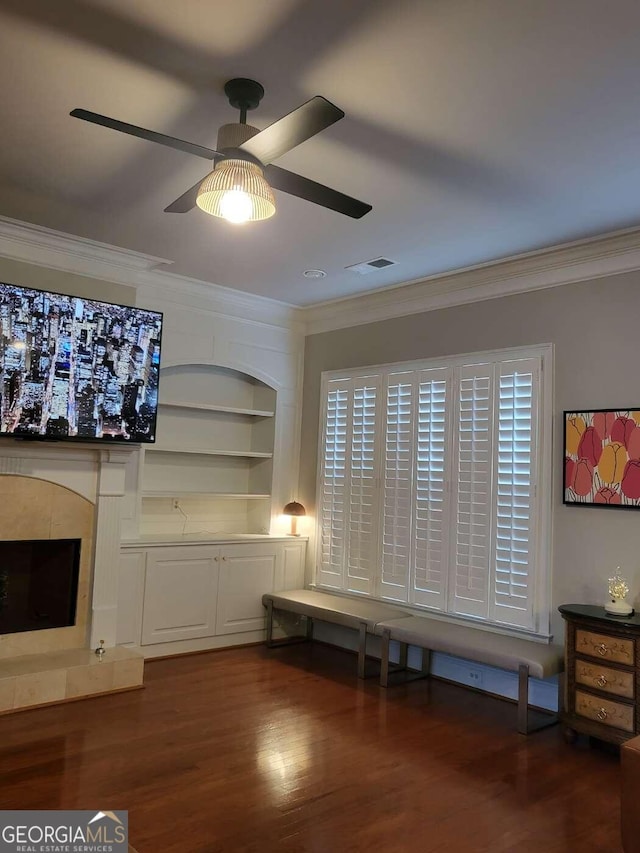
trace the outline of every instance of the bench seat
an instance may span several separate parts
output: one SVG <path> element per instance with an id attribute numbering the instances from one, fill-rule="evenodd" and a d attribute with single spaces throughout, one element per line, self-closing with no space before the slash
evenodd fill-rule
<path id="1" fill-rule="evenodd" d="M 557 722 L 557 715 L 547 715 L 535 725 L 529 718 L 528 687 L 528 676 L 544 679 L 562 672 L 564 659 L 562 647 L 494 633 L 426 617 L 404 615 L 402 619 L 381 620 L 375 625 L 374 633 L 382 637 L 381 685 L 387 687 L 389 672 L 389 646 L 391 639 L 401 643 L 401 661 L 406 661 L 406 646 L 413 645 L 423 649 L 423 674 L 429 674 L 429 652 L 435 651 L 515 672 L 519 674 L 518 705 L 518 731 L 525 734 L 537 728 Z"/>
<path id="2" fill-rule="evenodd" d="M 267 645 L 271 647 L 282 644 L 282 641 L 273 641 L 273 610 L 279 610 L 307 617 L 307 638 L 312 639 L 313 619 L 359 630 L 358 663 L 358 676 L 364 679 L 366 652 L 366 634 L 373 634 L 378 623 L 384 620 L 396 622 L 406 617 L 404 612 L 398 608 L 387 605 L 374 600 L 354 599 L 329 593 L 306 589 L 301 589 L 272 593 L 265 593 L 261 600 L 267 611 Z"/>

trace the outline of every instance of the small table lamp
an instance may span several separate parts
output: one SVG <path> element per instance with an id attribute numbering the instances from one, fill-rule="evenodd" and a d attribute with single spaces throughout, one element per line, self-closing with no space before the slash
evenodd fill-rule
<path id="1" fill-rule="evenodd" d="M 300 517 L 306 516 L 306 511 L 304 506 L 300 503 L 296 501 L 291 501 L 284 506 L 283 515 L 291 517 L 291 527 L 290 536 L 300 536 L 297 532 L 297 518 Z"/>
<path id="2" fill-rule="evenodd" d="M 616 616 L 628 616 L 634 613 L 633 607 L 625 600 L 629 592 L 629 587 L 627 583 L 620 573 L 620 567 L 618 566 L 613 577 L 609 579 L 608 584 L 609 600 L 605 603 L 604 608 L 607 613 Z"/>

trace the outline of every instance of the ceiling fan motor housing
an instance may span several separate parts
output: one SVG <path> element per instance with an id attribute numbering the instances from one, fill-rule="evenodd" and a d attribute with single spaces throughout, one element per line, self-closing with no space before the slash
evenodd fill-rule
<path id="1" fill-rule="evenodd" d="M 218 132 L 216 149 L 222 153 L 225 149 L 235 149 L 254 136 L 259 132 L 259 129 L 246 124 L 235 123 L 231 123 L 220 126 Z"/>

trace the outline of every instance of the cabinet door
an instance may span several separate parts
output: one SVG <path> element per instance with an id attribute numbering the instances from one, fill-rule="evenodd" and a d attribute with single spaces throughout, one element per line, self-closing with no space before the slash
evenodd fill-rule
<path id="1" fill-rule="evenodd" d="M 226 546 L 222 551 L 219 566 L 220 573 L 217 615 L 217 635 L 263 630 L 265 626 L 265 611 L 261 600 L 263 593 L 273 591 L 276 576 L 282 556 L 281 543 L 265 544 Z"/>
<path id="2" fill-rule="evenodd" d="M 126 550 L 121 551 L 119 566 L 117 618 L 116 639 L 116 645 L 138 645 L 140 641 L 141 619 L 144 584 L 144 574 L 146 553 L 142 551 Z"/>
<path id="3" fill-rule="evenodd" d="M 216 603 L 218 587 L 218 548 L 204 547 L 173 547 L 150 549 L 147 558 L 142 630 L 142 645 L 214 636 L 216 625 Z"/>
<path id="4" fill-rule="evenodd" d="M 306 542 L 302 541 L 291 541 L 283 544 L 283 556 L 282 577 L 276 579 L 276 591 L 283 590 L 302 589 L 305 585 L 305 564 Z"/>

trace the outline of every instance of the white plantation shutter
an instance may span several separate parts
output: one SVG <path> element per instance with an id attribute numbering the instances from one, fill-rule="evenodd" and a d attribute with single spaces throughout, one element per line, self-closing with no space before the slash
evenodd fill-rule
<path id="1" fill-rule="evenodd" d="M 382 597 L 402 601 L 408 601 L 411 544 L 411 521 L 413 510 L 414 427 L 416 371 L 390 374 L 387 381 L 384 456 L 383 521 L 382 530 L 382 563 L 380 593 Z"/>
<path id="2" fill-rule="evenodd" d="M 347 451 L 348 426 L 350 419 L 350 395 L 352 380 L 346 379 L 329 381 L 325 399 L 324 426 L 322 440 L 319 504 L 319 573 L 318 580 L 321 584 L 338 588 L 343 588 L 346 526 Z"/>
<path id="3" fill-rule="evenodd" d="M 494 522 L 495 562 L 494 591 L 491 616 L 495 620 L 529 628 L 533 620 L 532 558 L 534 523 L 534 491 L 536 487 L 536 456 L 533 438 L 537 423 L 538 385 L 539 365 L 535 359 L 522 359 L 498 365 L 497 406 L 497 439 L 494 452 L 496 474 L 494 490 L 495 500 Z"/>
<path id="4" fill-rule="evenodd" d="M 318 582 L 323 585 L 360 593 L 372 594 L 376 576 L 378 497 L 377 431 L 378 427 L 377 409 L 379 396 L 380 376 L 373 376 L 354 379 L 342 379 L 329 381 L 326 389 L 320 476 L 319 524 L 319 563 Z"/>
<path id="5" fill-rule="evenodd" d="M 378 425 L 377 411 L 380 381 L 378 377 L 367 377 L 354 383 L 352 401 L 352 414 L 349 507 L 347 535 L 346 587 L 350 591 L 372 593 L 376 579 L 377 545 L 378 493 L 379 474 L 377 458 L 377 439 Z"/>
<path id="6" fill-rule="evenodd" d="M 413 586 L 411 602 L 441 609 L 446 606 L 449 527 L 448 523 L 449 501 L 447 482 L 450 477 L 450 383 L 451 369 L 435 368 L 420 371 L 418 375 L 417 420 L 415 443 L 415 490 L 413 502 L 414 525 L 413 542 Z"/>
<path id="7" fill-rule="evenodd" d="M 457 446 L 455 476 L 455 517 L 453 525 L 453 575 L 450 593 L 450 609 L 455 613 L 486 618 L 488 611 L 489 570 L 491 553 L 491 522 L 492 496 L 491 492 L 493 419 L 493 364 L 467 365 L 460 368 L 457 395 Z"/>
<path id="8" fill-rule="evenodd" d="M 481 355 L 474 364 L 469 356 L 370 368 L 354 375 L 324 374 L 323 383 L 324 402 L 318 500 L 318 584 L 350 592 L 375 596 L 464 617 L 541 632 L 548 630 L 550 489 L 550 388 L 543 385 L 542 363 L 551 356 L 549 347 Z"/>

